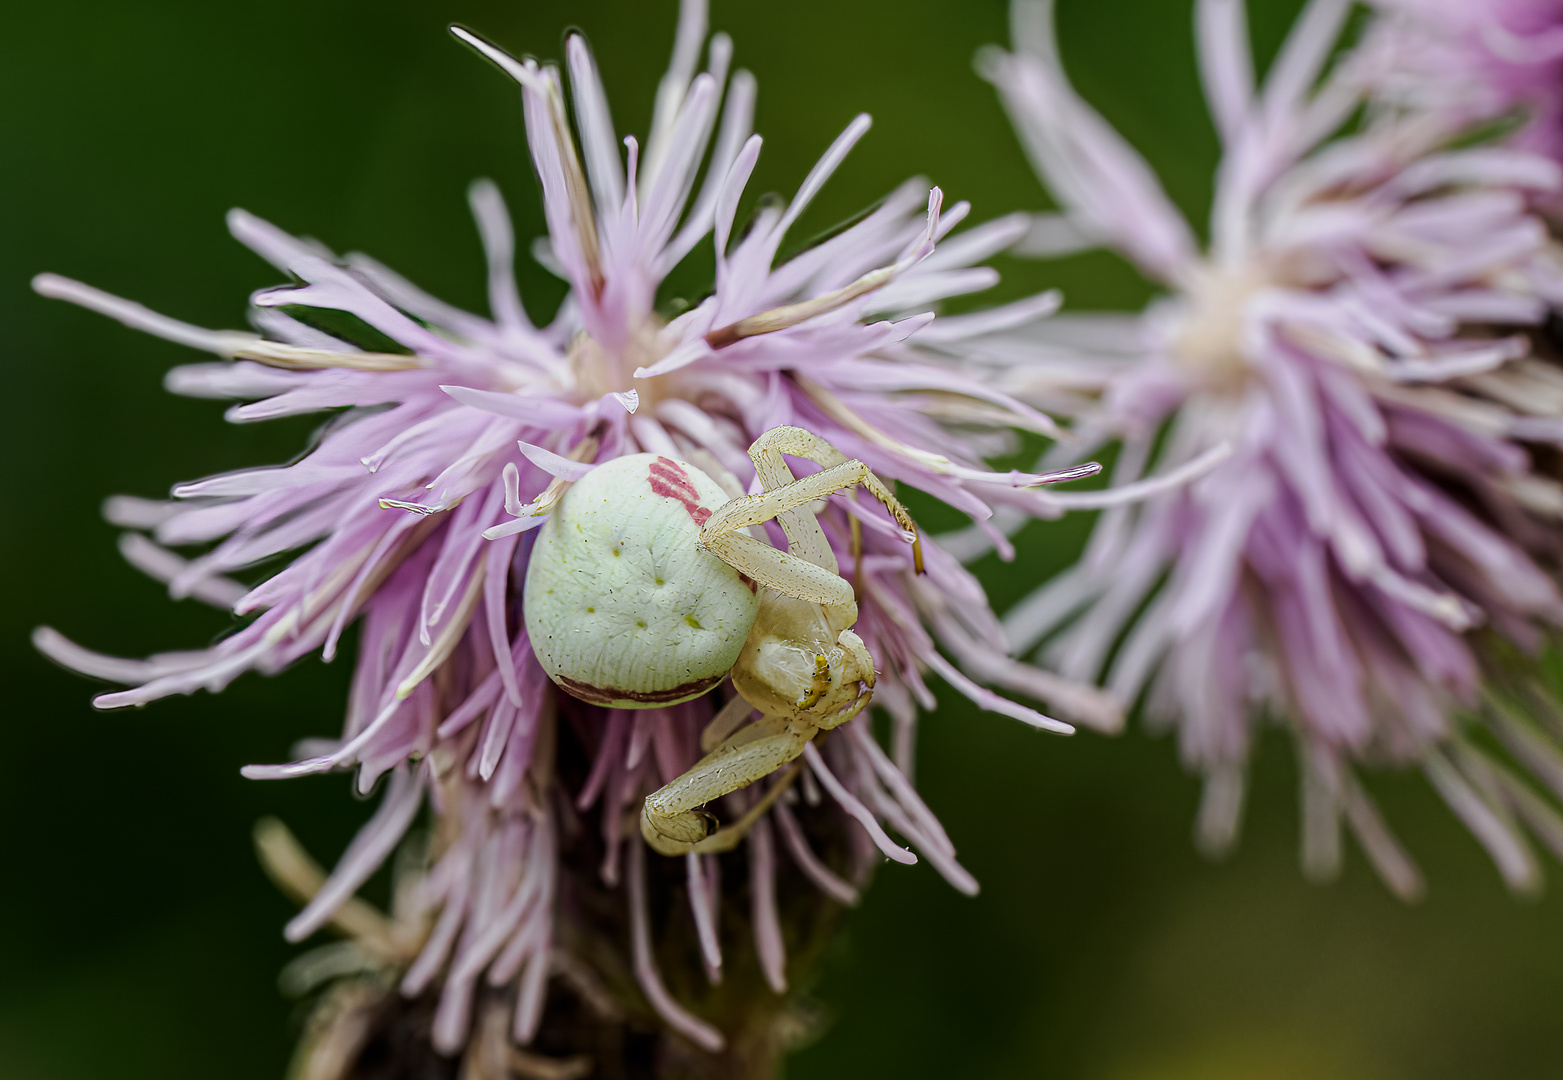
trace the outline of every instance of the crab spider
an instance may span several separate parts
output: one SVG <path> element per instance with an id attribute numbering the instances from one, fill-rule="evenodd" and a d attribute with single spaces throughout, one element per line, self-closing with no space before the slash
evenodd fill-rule
<path id="1" fill-rule="evenodd" d="M 922 568 L 916 524 L 885 484 L 863 464 L 799 427 L 780 427 L 764 432 L 749 449 L 762 491 L 733 498 L 699 468 L 661 455 L 641 454 L 617 458 L 594 469 L 567 491 L 540 532 L 531 557 L 522 601 L 527 633 L 540 664 L 557 685 L 580 700 L 616 708 L 649 708 L 691 700 L 730 675 L 739 697 L 718 713 L 701 740 L 707 756 L 644 801 L 640 831 L 652 848 L 666 855 L 729 850 L 790 782 L 797 766 L 742 818 L 722 829 L 702 807 L 793 762 L 813 737 L 857 717 L 871 700 L 875 677 L 872 655 L 852 629 L 858 616 L 853 587 L 838 574 L 838 563 L 809 504 L 842 489 L 861 486 L 883 503 L 912 543 L 914 566 Z M 787 537 L 788 549 L 780 552 L 748 530 L 775 519 Z M 822 471 L 797 480 L 782 455 L 815 461 Z M 734 731 L 756 709 L 762 718 Z"/>

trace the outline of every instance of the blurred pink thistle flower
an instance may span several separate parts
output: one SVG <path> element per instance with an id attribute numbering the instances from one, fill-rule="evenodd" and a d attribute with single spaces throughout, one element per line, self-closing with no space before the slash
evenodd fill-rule
<path id="1" fill-rule="evenodd" d="M 1205 250 L 1136 152 L 1069 87 L 1056 49 L 1049 3 L 1015 6 L 1015 53 L 985 52 L 980 69 L 998 88 L 1033 161 L 1063 210 L 1038 217 L 1019 250 L 1045 256 L 1107 244 L 1169 291 L 1140 315 L 1069 314 L 971 346 L 1002 387 L 1033 403 L 1075 414 L 1074 440 L 1057 448 L 1060 459 L 1120 440 L 1114 483 L 1133 482 L 1152 459 L 1172 468 L 1226 439 L 1233 456 L 1193 486 L 1103 514 L 1080 561 L 1004 616 L 1016 651 L 1035 648 L 1066 677 L 1097 679 L 1126 704 L 1147 691 L 1147 717 L 1176 727 L 1184 760 L 1206 777 L 1196 833 L 1203 847 L 1220 852 L 1236 840 L 1246 765 L 1261 718 L 1276 718 L 1296 735 L 1304 792 L 1303 866 L 1315 877 L 1338 871 L 1343 817 L 1384 880 L 1403 897 L 1420 893 L 1422 877 L 1380 817 L 1354 770 L 1365 763 L 1418 764 L 1517 889 L 1534 886 L 1540 872 L 1515 822 L 1521 819 L 1563 854 L 1563 819 L 1505 766 L 1465 737 L 1478 707 L 1507 745 L 1563 798 L 1557 751 L 1530 723 L 1484 702 L 1481 635 L 1495 632 L 1529 649 L 1563 618 L 1563 597 L 1539 560 L 1555 559 L 1563 486 L 1537 470 L 1530 445 L 1563 446 L 1563 374 L 1530 354 L 1527 336 L 1563 298 L 1558 252 L 1526 204 L 1563 183 L 1557 163 L 1508 147 L 1443 148 L 1449 129 L 1408 112 L 1341 136 L 1362 99 L 1353 57 L 1325 71 L 1349 8 L 1345 0 L 1312 0 L 1259 88 L 1255 87 L 1242 3 L 1200 0 L 1197 19 L 1201 74 L 1223 149 Z"/>
<path id="2" fill-rule="evenodd" d="M 1497 119 L 1518 110 L 1522 123 L 1513 140 L 1514 146 L 1563 161 L 1563 1 L 1547 0 L 1373 0 L 1376 13 L 1358 50 L 1357 71 L 1380 101 L 1427 114 L 1457 129 Z"/>

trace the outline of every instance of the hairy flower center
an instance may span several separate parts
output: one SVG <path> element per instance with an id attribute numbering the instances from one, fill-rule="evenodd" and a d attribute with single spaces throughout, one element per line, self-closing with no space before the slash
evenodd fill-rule
<path id="1" fill-rule="evenodd" d="M 1171 338 L 1171 354 L 1179 367 L 1216 388 L 1236 389 L 1246 381 L 1248 370 L 1244 340 L 1244 318 L 1248 303 L 1256 292 L 1272 284 L 1267 274 L 1255 267 L 1236 272 L 1208 268 L 1200 270 L 1196 281 L 1187 293 L 1186 306 L 1174 326 Z"/>
<path id="2" fill-rule="evenodd" d="M 583 400 L 593 400 L 607 393 L 637 390 L 642 405 L 653 405 L 671 392 L 667 385 L 670 376 L 660 376 L 648 379 L 636 379 L 633 374 L 638 368 L 651 366 L 666 355 L 669 349 L 662 339 L 660 321 L 653 318 L 631 330 L 616 347 L 606 346 L 583 331 L 577 334 L 569 348 L 567 356 L 576 389 Z"/>

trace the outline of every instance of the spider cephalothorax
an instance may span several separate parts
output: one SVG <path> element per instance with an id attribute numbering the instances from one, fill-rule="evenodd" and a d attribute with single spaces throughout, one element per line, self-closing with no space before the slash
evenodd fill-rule
<path id="1" fill-rule="evenodd" d="M 719 713 L 701 741 L 708 756 L 645 800 L 641 831 L 652 847 L 665 854 L 724 850 L 734 844 L 785 785 L 778 785 L 741 820 L 713 835 L 716 820 L 698 808 L 773 772 L 798 756 L 815 734 L 853 719 L 869 703 L 875 678 L 873 659 L 852 627 L 858 618 L 854 596 L 809 505 L 838 490 L 860 484 L 884 504 L 914 544 L 914 561 L 921 564 L 915 524 L 885 485 L 860 461 L 847 459 L 830 444 L 797 427 L 767 430 L 750 449 L 762 491 L 732 498 L 698 467 L 663 456 L 644 453 L 616 459 L 594 469 L 566 493 L 541 531 L 531 558 L 524 593 L 525 626 L 541 666 L 560 687 L 584 701 L 619 708 L 646 708 L 675 703 L 705 693 L 730 674 L 739 697 Z M 747 531 L 774 518 L 787 536 L 788 550 L 780 551 Z M 816 461 L 822 470 L 800 480 L 794 478 L 782 454 Z M 760 720 L 744 725 L 755 709 Z"/>

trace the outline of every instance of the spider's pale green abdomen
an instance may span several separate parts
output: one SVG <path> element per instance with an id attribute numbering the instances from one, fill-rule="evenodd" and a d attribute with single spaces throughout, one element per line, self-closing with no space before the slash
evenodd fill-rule
<path id="1" fill-rule="evenodd" d="M 696 467 L 664 456 L 638 453 L 602 464 L 570 488 L 540 531 L 530 559 L 523 596 L 523 613 L 532 647 L 542 667 L 558 685 L 579 699 L 616 708 L 647 708 L 689 700 L 713 687 L 733 668 L 760 606 L 753 584 L 698 543 L 701 524 L 728 499 L 721 487 Z"/>

